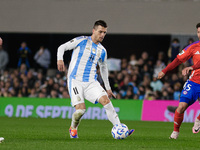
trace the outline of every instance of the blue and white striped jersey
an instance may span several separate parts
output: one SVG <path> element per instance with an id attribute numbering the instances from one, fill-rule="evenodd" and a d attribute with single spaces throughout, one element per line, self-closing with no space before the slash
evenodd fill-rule
<path id="1" fill-rule="evenodd" d="M 97 68 L 96 70 L 97 63 L 99 64 L 101 75 L 105 85 L 106 89 L 109 91 L 110 87 L 108 79 L 107 58 L 107 53 L 105 48 L 99 43 L 98 45 L 92 42 L 91 36 L 80 36 L 82 37 L 77 37 L 59 46 L 57 54 L 57 60 L 63 60 L 63 56 L 65 51 L 68 50 L 73 50 L 73 51 L 70 64 L 68 70 L 68 79 L 71 78 L 84 82 L 89 82 L 96 81 L 97 79 L 97 72 L 96 74 Z"/>

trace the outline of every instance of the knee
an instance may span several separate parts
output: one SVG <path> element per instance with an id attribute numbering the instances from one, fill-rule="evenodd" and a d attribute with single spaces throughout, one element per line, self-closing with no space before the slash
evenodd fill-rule
<path id="1" fill-rule="evenodd" d="M 178 105 L 177 112 L 181 114 L 185 112 L 183 111 L 185 111 L 187 107 L 182 105 L 180 105 L 179 107 Z"/>
<path id="2" fill-rule="evenodd" d="M 106 96 L 102 96 L 99 100 L 99 104 L 100 102 L 103 106 L 109 103 L 110 103 L 110 101 L 108 97 Z"/>

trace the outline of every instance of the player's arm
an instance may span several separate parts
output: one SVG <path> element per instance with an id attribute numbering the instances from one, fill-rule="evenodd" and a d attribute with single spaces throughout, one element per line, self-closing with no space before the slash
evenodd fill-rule
<path id="1" fill-rule="evenodd" d="M 160 79 L 164 76 L 167 72 L 172 70 L 182 63 L 186 61 L 193 56 L 193 47 L 191 46 L 189 47 L 187 47 L 187 49 L 182 50 L 173 61 L 169 64 L 168 65 L 167 67 L 160 72 L 159 73 L 157 78 Z"/>
<path id="2" fill-rule="evenodd" d="M 108 74 L 107 61 L 107 55 L 105 51 L 104 50 L 105 54 L 104 58 L 101 58 L 101 59 L 98 64 L 99 64 L 100 69 L 100 73 L 102 77 L 106 90 L 109 98 L 111 98 L 113 96 L 115 99 L 116 97 L 113 93 L 110 86 L 108 78 Z"/>
<path id="3" fill-rule="evenodd" d="M 182 75 L 185 76 L 191 71 L 193 70 L 200 69 L 200 61 L 195 64 L 195 65 L 187 67 L 182 70 Z"/>
<path id="4" fill-rule="evenodd" d="M 77 45 L 78 41 L 75 37 L 73 40 L 72 38 L 72 40 L 65 43 L 59 46 L 57 52 L 57 67 L 59 71 L 65 71 L 65 67 L 63 59 L 64 52 L 68 50 L 74 49 Z"/>
<path id="5" fill-rule="evenodd" d="M 175 58 L 171 63 L 167 65 L 167 67 L 160 72 L 158 73 L 158 77 L 156 78 L 161 79 L 163 76 L 164 78 L 164 75 L 168 72 L 172 70 L 182 63 L 178 58 Z"/>

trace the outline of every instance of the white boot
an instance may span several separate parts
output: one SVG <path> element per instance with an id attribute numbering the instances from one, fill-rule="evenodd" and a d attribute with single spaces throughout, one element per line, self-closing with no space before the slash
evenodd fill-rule
<path id="1" fill-rule="evenodd" d="M 179 135 L 179 132 L 175 131 L 174 130 L 169 138 L 170 139 L 177 139 Z"/>
<path id="2" fill-rule="evenodd" d="M 194 124 L 194 125 L 192 129 L 193 133 L 195 134 L 199 132 L 200 130 L 200 120 L 196 118 Z"/>

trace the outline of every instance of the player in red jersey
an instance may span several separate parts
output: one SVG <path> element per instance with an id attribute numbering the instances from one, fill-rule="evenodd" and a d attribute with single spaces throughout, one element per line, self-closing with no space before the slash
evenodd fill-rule
<path id="1" fill-rule="evenodd" d="M 191 71 L 192 71 L 189 78 L 186 82 L 181 93 L 180 99 L 178 107 L 175 112 L 174 119 L 174 129 L 170 137 L 168 138 L 173 139 L 177 139 L 179 135 L 179 129 L 183 120 L 185 110 L 197 100 L 200 96 L 200 42 L 196 41 L 188 46 L 180 52 L 174 60 L 164 69 L 158 74 L 158 79 L 161 79 L 167 72 L 172 70 L 182 63 L 183 63 L 192 57 L 194 65 L 189 67 L 184 68 L 182 71 L 182 75 L 186 75 Z M 195 121 L 194 125 L 192 129 L 193 133 L 198 133 L 200 130 L 200 114 L 195 120 Z M 199 22 L 196 26 L 197 30 L 197 35 L 199 39 L 200 40 L 200 24 Z"/>

